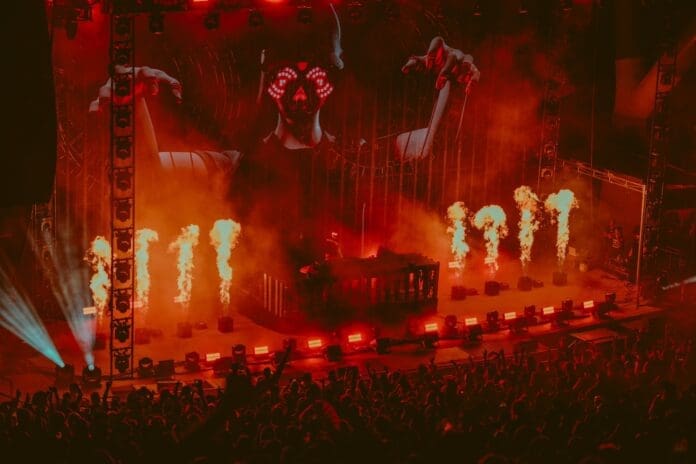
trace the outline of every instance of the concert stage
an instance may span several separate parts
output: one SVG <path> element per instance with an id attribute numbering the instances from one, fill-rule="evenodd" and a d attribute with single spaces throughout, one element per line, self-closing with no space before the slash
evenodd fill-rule
<path id="1" fill-rule="evenodd" d="M 196 351 L 204 361 L 207 354 L 219 353 L 221 357 L 231 356 L 234 345 L 245 344 L 252 373 L 272 364 L 268 355 L 252 356 L 255 347 L 267 347 L 269 354 L 283 350 L 283 341 L 288 338 L 296 338 L 297 349 L 284 373 L 284 377 L 294 377 L 308 371 L 316 378 L 324 377 L 329 370 L 350 366 L 386 366 L 392 369 L 410 370 L 433 359 L 437 363 L 447 363 L 481 357 L 483 352 L 505 350 L 508 354 L 525 345 L 527 350 L 542 352 L 555 349 L 562 336 L 606 326 L 620 337 L 627 333 L 620 328 L 626 323 L 631 330 L 646 323 L 648 319 L 660 317 L 664 310 L 649 305 L 636 308 L 635 289 L 601 270 L 570 272 L 568 286 L 559 287 L 548 284 L 531 291 L 518 291 L 514 285 L 493 297 L 482 294 L 486 276 L 481 273 L 470 273 L 469 286 L 477 288 L 481 294 L 457 301 L 449 299 L 451 279 L 445 275 L 441 281 L 437 313 L 407 318 L 399 323 L 380 326 L 380 336 L 395 339 L 407 339 L 409 327 L 417 329 L 429 323 L 436 323 L 442 329 L 446 315 L 455 315 L 462 326 L 464 319 L 475 317 L 485 326 L 486 312 L 498 310 L 502 318 L 504 313 L 514 311 L 521 315 L 525 306 L 536 305 L 538 312 L 545 306 L 559 306 L 562 300 L 571 299 L 577 304 L 588 300 L 603 301 L 606 293 L 616 293 L 618 309 L 611 312 L 608 319 L 599 319 L 588 314 L 569 321 L 566 326 L 560 327 L 547 323 L 531 326 L 523 334 L 513 334 L 505 327 L 494 333 L 485 333 L 479 343 L 463 342 L 461 337 L 455 340 L 441 339 L 434 348 L 427 348 L 416 341 L 392 348 L 389 354 L 378 355 L 373 347 L 363 346 L 353 351 L 345 339 L 350 334 L 361 333 L 367 342 L 372 329 L 366 324 L 345 325 L 337 334 L 308 330 L 295 333 L 281 333 L 256 323 L 238 311 L 233 312 L 234 332 L 220 334 L 213 319 L 206 321 L 208 329 L 193 329 L 192 338 L 177 338 L 175 321 L 168 326 L 150 328 L 160 330 L 162 335 L 152 336 L 148 344 L 135 344 L 134 359 L 149 357 L 155 362 L 172 359 L 177 366 L 173 380 L 189 383 L 198 378 L 205 379 L 210 388 L 224 384 L 224 378 L 215 376 L 211 366 L 203 362 L 200 372 L 187 372 L 183 365 L 185 354 Z M 3 371 L 12 384 L 5 382 L 0 385 L 0 393 L 8 393 L 12 387 L 24 391 L 42 388 L 54 382 L 53 365 L 15 337 L 5 333 L 6 340 L 1 351 Z M 66 323 L 48 323 L 47 327 L 66 363 L 73 364 L 78 374 L 84 366 L 81 353 Z M 328 361 L 322 349 L 312 351 L 307 348 L 307 340 L 319 340 L 325 345 L 331 343 L 342 344 L 343 358 L 336 362 Z M 157 389 L 158 379 L 137 377 L 131 380 L 115 380 L 116 391 L 128 391 L 131 386 L 146 386 Z M 109 352 L 108 348 L 94 351 L 97 366 L 108 374 Z M 503 272 L 499 277 L 502 282 L 516 280 L 515 275 Z M 160 386 L 173 384 L 166 379 L 160 379 Z"/>

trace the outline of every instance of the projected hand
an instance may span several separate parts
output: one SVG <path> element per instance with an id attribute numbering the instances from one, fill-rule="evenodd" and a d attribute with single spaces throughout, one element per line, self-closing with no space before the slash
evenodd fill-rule
<path id="1" fill-rule="evenodd" d="M 448 46 L 442 37 L 436 37 L 431 40 L 428 50 L 425 55 L 420 56 L 412 55 L 406 63 L 401 69 L 403 73 L 408 74 L 411 70 L 418 71 L 426 71 L 437 73 L 435 87 L 439 90 L 443 88 L 447 81 L 451 81 L 465 86 L 468 91 L 472 82 L 477 81 L 480 77 L 480 72 L 473 63 L 473 57 L 465 53 L 458 49 Z"/>
<path id="2" fill-rule="evenodd" d="M 144 66 L 134 68 L 135 78 L 135 97 L 153 96 L 158 94 L 160 89 L 161 84 L 167 85 L 178 103 L 182 102 L 182 86 L 179 81 L 161 70 Z M 95 112 L 100 111 L 108 107 L 111 101 L 112 95 L 112 83 L 110 77 L 105 84 L 100 87 L 97 98 L 90 103 L 89 112 Z M 126 73 L 130 72 L 130 68 L 119 66 L 115 67 L 117 73 Z"/>

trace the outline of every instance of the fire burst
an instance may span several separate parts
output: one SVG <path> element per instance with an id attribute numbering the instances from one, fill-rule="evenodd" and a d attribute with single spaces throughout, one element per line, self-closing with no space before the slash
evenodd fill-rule
<path id="1" fill-rule="evenodd" d="M 577 201 L 573 192 L 567 189 L 562 189 L 557 193 L 549 195 L 545 202 L 545 206 L 546 210 L 553 214 L 558 224 L 557 229 L 557 240 L 556 244 L 558 263 L 559 267 L 563 266 L 565 260 L 569 238 L 569 216 L 572 209 L 579 206 Z"/>
<path id="2" fill-rule="evenodd" d="M 136 232 L 135 245 L 136 284 L 136 296 L 142 305 L 144 310 L 148 309 L 149 300 L 150 283 L 149 267 L 149 246 L 150 242 L 158 241 L 159 237 L 156 231 L 149 229 L 141 229 Z"/>
<path id="3" fill-rule="evenodd" d="M 213 227 L 210 232 L 210 237 L 211 243 L 216 249 L 216 258 L 217 266 L 220 278 L 220 301 L 225 309 L 229 306 L 230 300 L 230 289 L 233 272 L 233 270 L 229 263 L 231 252 L 237 244 L 241 230 L 241 225 L 230 219 L 220 219 L 215 222 Z"/>
<path id="4" fill-rule="evenodd" d="M 102 317 L 109 301 L 109 293 L 111 286 L 109 274 L 111 265 L 111 246 L 104 236 L 97 236 L 91 243 L 90 249 L 86 253 L 85 259 L 91 266 L 94 273 L 90 280 L 90 287 L 93 300 L 98 312 L 98 318 Z"/>
<path id="5" fill-rule="evenodd" d="M 497 205 L 489 205 L 480 209 L 474 217 L 474 225 L 479 229 L 483 230 L 486 243 L 486 248 L 487 254 L 484 262 L 489 266 L 491 274 L 494 274 L 499 268 L 497 261 L 499 244 L 500 239 L 507 236 L 508 230 L 506 224 L 506 216 L 502 208 Z"/>
<path id="6" fill-rule="evenodd" d="M 519 228 L 519 232 L 518 236 L 520 245 L 520 259 L 523 271 L 525 271 L 528 264 L 531 260 L 531 252 L 534 239 L 534 233 L 539 227 L 539 223 L 536 217 L 538 207 L 539 199 L 535 193 L 527 186 L 520 186 L 514 192 L 514 198 L 520 212 L 520 218 L 518 224 Z"/>
<path id="7" fill-rule="evenodd" d="M 193 262 L 193 248 L 198 245 L 199 233 L 199 225 L 190 225 L 182 228 L 181 233 L 174 242 L 169 245 L 168 251 L 171 252 L 178 250 L 177 268 L 179 272 L 177 279 L 177 283 L 179 294 L 175 297 L 175 301 L 181 303 L 184 308 L 187 308 L 191 299 L 191 293 L 194 263 Z"/>
<path id="8" fill-rule="evenodd" d="M 447 227 L 447 232 L 452 235 L 451 248 L 454 260 L 452 266 L 457 270 L 457 274 L 465 268 L 465 259 L 470 250 L 469 246 L 466 241 L 466 228 L 465 221 L 468 211 L 463 202 L 459 201 L 452 204 L 447 211 L 447 215 L 451 225 Z"/>

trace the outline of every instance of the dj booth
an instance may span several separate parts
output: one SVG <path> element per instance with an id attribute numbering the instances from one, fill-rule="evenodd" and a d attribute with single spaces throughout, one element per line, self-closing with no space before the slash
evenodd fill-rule
<path id="1" fill-rule="evenodd" d="M 349 321 L 373 322 L 397 319 L 410 313 L 436 310 L 439 278 L 439 262 L 419 254 L 399 254 L 381 248 L 378 256 L 367 258 L 338 258 L 318 263 L 289 279 L 284 279 L 265 272 L 259 276 L 253 292 L 257 305 L 264 314 L 255 314 L 269 321 L 288 321 L 313 320 L 328 326 Z"/>

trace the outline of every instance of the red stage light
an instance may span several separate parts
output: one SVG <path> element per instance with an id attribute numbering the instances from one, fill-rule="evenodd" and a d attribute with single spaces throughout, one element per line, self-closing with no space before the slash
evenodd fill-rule
<path id="1" fill-rule="evenodd" d="M 465 319 L 465 325 L 468 326 L 472 326 L 478 324 L 478 321 L 476 317 L 470 317 Z"/>
<path id="2" fill-rule="evenodd" d="M 258 347 L 254 347 L 254 354 L 257 356 L 261 355 L 265 355 L 269 354 L 269 350 L 268 346 L 256 346 Z"/>
<path id="3" fill-rule="evenodd" d="M 216 353 L 207 353 L 206 356 L 206 361 L 208 362 L 212 362 L 220 359 L 221 358 L 221 354 L 218 352 Z"/>
<path id="4" fill-rule="evenodd" d="M 556 309 L 552 306 L 548 306 L 550 307 L 544 307 L 542 310 L 542 314 L 545 316 L 549 316 L 554 314 L 555 310 Z"/>
<path id="5" fill-rule="evenodd" d="M 363 339 L 362 335 L 363 334 L 359 333 L 348 334 L 348 342 L 351 343 L 357 343 L 362 341 Z"/>
<path id="6" fill-rule="evenodd" d="M 424 326 L 425 331 L 426 333 L 430 333 L 437 332 L 438 330 L 438 324 L 436 323 L 426 323 Z"/>
<path id="7" fill-rule="evenodd" d="M 307 343 L 309 349 L 318 349 L 322 347 L 324 342 L 320 339 L 309 339 Z"/>
<path id="8" fill-rule="evenodd" d="M 517 316 L 516 312 L 506 312 L 504 315 L 504 319 L 507 321 L 516 319 L 517 317 Z"/>

